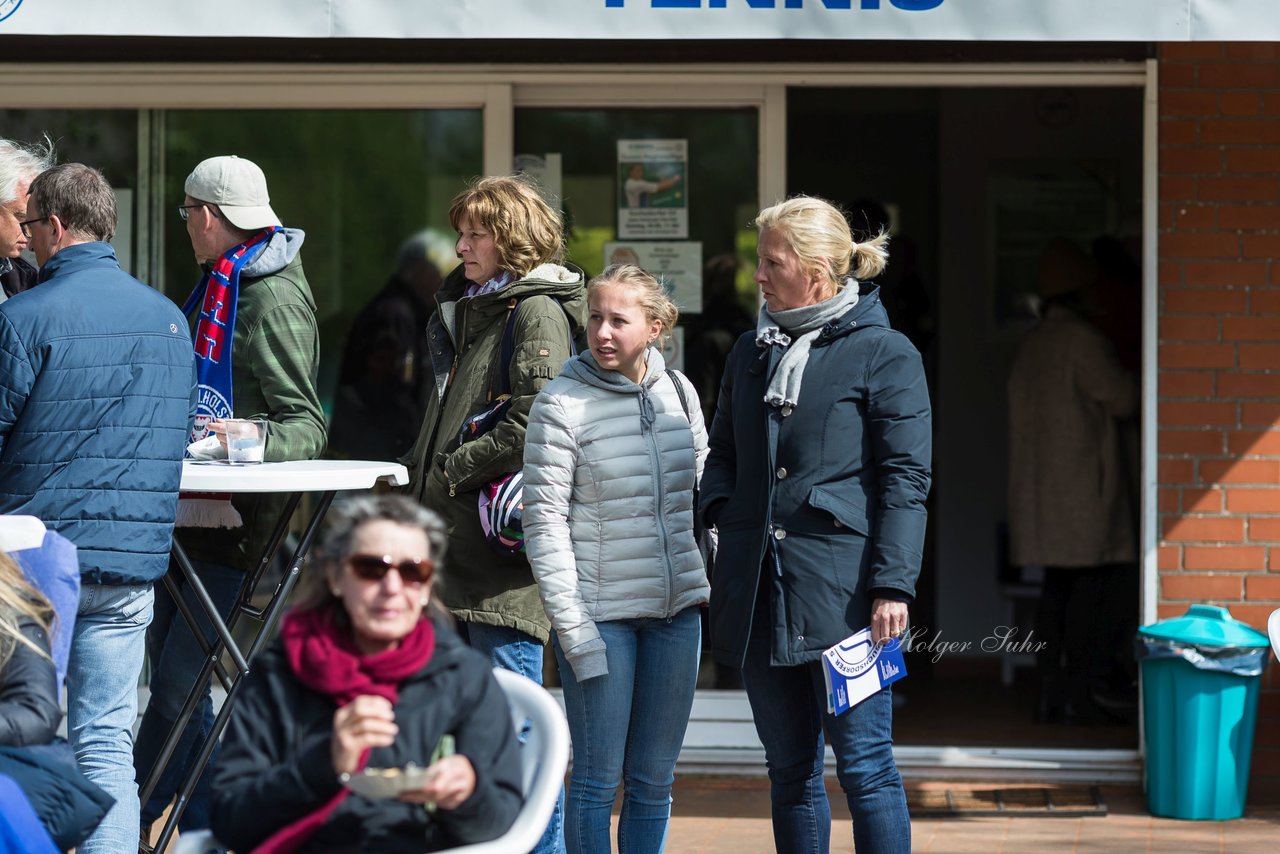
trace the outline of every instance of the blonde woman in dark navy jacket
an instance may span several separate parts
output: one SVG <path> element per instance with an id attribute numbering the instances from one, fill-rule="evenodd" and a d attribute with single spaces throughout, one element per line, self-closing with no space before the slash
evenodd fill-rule
<path id="1" fill-rule="evenodd" d="M 700 492 L 704 520 L 719 527 L 720 547 L 711 601 L 712 646 L 719 661 L 740 667 L 770 771 L 775 843 L 779 852 L 827 852 L 831 818 L 823 781 L 824 732 L 836 755 L 837 773 L 854 819 L 854 839 L 858 852 L 893 854 L 910 850 L 910 827 L 904 793 L 892 756 L 891 697 L 887 688 L 840 716 L 827 715 L 820 657 L 825 649 L 870 624 L 875 641 L 904 632 L 919 570 L 925 526 L 925 499 L 930 483 L 931 416 L 921 359 L 906 337 L 890 329 L 877 288 L 858 284 L 879 274 L 887 257 L 885 236 L 856 245 L 843 214 L 822 200 L 800 196 L 764 210 L 757 219 L 759 266 L 755 277 L 764 299 L 757 331 L 741 337 L 730 356 L 710 437 L 710 454 Z"/>

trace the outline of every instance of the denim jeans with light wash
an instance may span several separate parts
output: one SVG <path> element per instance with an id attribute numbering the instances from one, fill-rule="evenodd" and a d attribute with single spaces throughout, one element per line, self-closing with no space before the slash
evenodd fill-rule
<path id="1" fill-rule="evenodd" d="M 838 777 L 852 815 L 855 851 L 873 854 L 906 854 L 911 848 L 910 823 L 904 790 L 893 758 L 891 729 L 892 709 L 891 687 L 882 690 L 838 717 L 827 713 L 824 681 L 819 662 L 787 667 L 770 666 L 769 620 L 756 611 L 742 675 L 758 735 L 764 745 L 771 788 L 772 816 L 776 851 L 782 854 L 827 854 L 830 847 L 831 817 L 823 776 L 824 758 L 824 729 L 835 753 Z"/>
<path id="2" fill-rule="evenodd" d="M 206 658 L 195 636 L 164 584 L 157 584 L 155 617 L 147 634 L 147 651 L 150 661 L 150 699 L 139 728 L 133 757 L 138 787 L 143 786 Z M 206 685 L 202 696 L 149 800 L 141 806 L 141 824 L 152 824 L 169 805 L 207 739 L 214 719 L 210 685 Z M 241 570 L 195 559 L 192 564 L 219 613 L 226 619 L 246 576 Z M 179 830 L 203 829 L 209 827 L 210 779 L 216 753 L 215 748 L 179 822 Z M 189 585 L 176 574 L 186 604 L 200 622 L 205 641 L 211 643 L 217 637 Z"/>
<path id="3" fill-rule="evenodd" d="M 79 765 L 86 776 L 117 800 L 93 834 L 76 849 L 81 854 L 117 854 L 138 850 L 139 804 L 131 751 L 133 727 L 137 717 L 137 684 L 144 661 L 146 629 L 153 615 L 153 586 L 149 584 L 123 586 L 83 584 L 74 629 L 68 671 L 68 734 Z"/>
<path id="4" fill-rule="evenodd" d="M 664 850 L 670 815 L 675 766 L 681 750 L 693 702 L 699 662 L 701 625 L 698 607 L 691 607 L 668 619 L 634 619 L 598 622 L 597 627 L 606 645 L 608 674 L 578 682 L 556 638 L 552 641 L 559 663 L 573 750 L 565 823 L 566 848 L 569 854 L 593 854 L 610 851 L 611 811 L 620 781 L 624 791 L 618 829 L 618 851 L 624 854 L 657 854 Z"/>
<path id="5" fill-rule="evenodd" d="M 458 622 L 457 627 L 458 633 L 471 647 L 489 656 L 493 665 L 526 676 L 541 685 L 543 681 L 543 660 L 544 646 L 531 636 L 513 628 L 476 623 Z M 563 834 L 563 796 L 562 792 L 543 836 L 530 854 L 564 854 L 565 849 Z"/>

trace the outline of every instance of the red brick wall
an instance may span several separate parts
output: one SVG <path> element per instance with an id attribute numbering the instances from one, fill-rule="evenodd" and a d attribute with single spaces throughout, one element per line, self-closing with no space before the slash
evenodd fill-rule
<path id="1" fill-rule="evenodd" d="M 1280 45 L 1236 43 L 1164 44 L 1159 49 L 1159 424 L 1159 617 L 1181 614 L 1192 601 L 1226 605 L 1234 615 L 1265 631 L 1267 616 L 1280 605 Z M 1254 756 L 1252 797 L 1280 791 L 1280 666 L 1273 665 L 1265 680 Z"/>

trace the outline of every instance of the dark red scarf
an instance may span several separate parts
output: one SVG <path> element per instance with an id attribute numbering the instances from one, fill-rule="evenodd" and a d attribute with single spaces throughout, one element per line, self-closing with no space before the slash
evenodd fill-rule
<path id="1" fill-rule="evenodd" d="M 287 658 L 295 675 L 308 688 L 331 697 L 340 709 L 361 694 L 383 696 L 393 704 L 397 701 L 400 683 L 426 665 L 434 652 L 435 638 L 431 620 L 424 617 L 395 649 L 372 655 L 360 654 L 348 633 L 336 627 L 325 611 L 290 612 L 282 622 L 281 637 Z M 349 793 L 344 787 L 319 809 L 280 829 L 254 850 L 253 854 L 289 854 L 296 851 L 320 826 Z M 359 759 L 359 769 L 364 768 L 368 758 L 368 750 Z"/>

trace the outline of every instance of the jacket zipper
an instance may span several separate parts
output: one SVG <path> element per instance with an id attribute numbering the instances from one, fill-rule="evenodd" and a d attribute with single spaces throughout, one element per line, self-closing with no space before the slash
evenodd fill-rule
<path id="1" fill-rule="evenodd" d="M 660 450 L 658 446 L 656 430 L 652 424 L 646 431 L 642 424 L 642 431 L 647 433 L 649 450 L 653 462 L 656 488 L 655 493 L 656 513 L 660 538 L 660 547 L 666 567 L 665 581 L 666 585 L 666 612 L 669 617 L 673 608 L 674 568 L 670 555 L 669 537 L 664 509 L 665 481 Z"/>
<path id="2" fill-rule="evenodd" d="M 440 323 L 441 328 L 452 338 L 454 354 L 453 360 L 446 383 L 444 394 L 440 397 L 438 414 L 431 438 L 426 450 L 428 456 L 427 465 L 432 466 L 436 465 L 434 448 L 449 393 L 452 389 L 462 354 L 459 336 L 444 323 Z M 468 306 L 463 303 L 455 315 L 454 329 L 464 329 L 462 321 Z M 445 478 L 449 485 L 449 497 L 456 497 L 456 483 L 451 480 L 446 469 L 444 469 Z"/>

